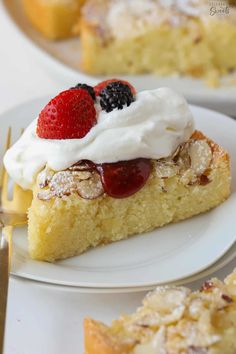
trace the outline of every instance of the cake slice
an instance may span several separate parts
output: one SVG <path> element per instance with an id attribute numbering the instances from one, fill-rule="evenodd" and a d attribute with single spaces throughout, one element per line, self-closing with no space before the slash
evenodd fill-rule
<path id="1" fill-rule="evenodd" d="M 222 282 L 215 278 L 204 283 L 200 291 L 192 292 L 187 288 L 183 287 L 166 286 L 158 287 L 152 292 L 145 297 L 142 305 L 134 314 L 121 316 L 120 319 L 114 321 L 110 327 L 89 318 L 84 321 L 85 341 L 85 354 L 92 354 L 212 354 L 236 354 L 236 270 Z"/>
<path id="2" fill-rule="evenodd" d="M 130 0 L 89 0 L 83 9 L 81 28 L 82 59 L 81 64 L 82 69 L 91 74 L 120 74 L 155 73 L 162 75 L 166 75 L 179 73 L 185 75 L 207 78 L 212 84 L 217 82 L 217 77 L 236 69 L 236 8 L 230 7 L 227 1 L 212 5 L 207 0 L 187 1 L 138 0 L 138 2 Z M 217 10 L 226 9 L 225 15 L 214 14 L 210 16 L 210 12 L 213 7 Z"/>
<path id="3" fill-rule="evenodd" d="M 82 84 L 61 93 L 50 101 L 43 109 L 36 120 L 32 122 L 18 142 L 7 152 L 4 161 L 9 174 L 14 181 L 24 188 L 33 190 L 33 201 L 28 213 L 28 235 L 30 256 L 34 259 L 52 262 L 61 259 L 81 254 L 90 248 L 121 240 L 135 234 L 144 233 L 173 222 L 186 219 L 215 207 L 224 201 L 230 195 L 230 168 L 229 155 L 223 148 L 200 132 L 195 130 L 192 114 L 184 98 L 168 88 L 161 88 L 137 93 L 132 85 L 122 80 L 113 79 L 103 82 L 94 87 Z"/>
<path id="4" fill-rule="evenodd" d="M 78 27 L 77 26 L 80 16 L 80 11 L 83 4 L 85 0 L 21 0 L 26 14 L 33 25 L 45 36 L 50 39 L 61 39 L 69 37 L 74 35 L 74 26 Z"/>
<path id="5" fill-rule="evenodd" d="M 80 171 L 80 167 L 62 172 L 56 172 L 47 169 L 40 173 L 34 189 L 34 197 L 29 213 L 29 250 L 32 258 L 40 260 L 52 261 L 80 254 L 89 248 L 123 239 L 129 236 L 149 231 L 169 223 L 178 221 L 206 211 L 220 204 L 230 195 L 230 177 L 229 156 L 223 149 L 199 132 L 195 132 L 189 141 L 180 148 L 172 158 L 151 161 L 151 173 L 145 186 L 135 194 L 127 198 L 118 199 L 111 197 L 105 193 L 97 172 Z M 45 181 L 48 181 L 53 178 L 45 188 Z"/>

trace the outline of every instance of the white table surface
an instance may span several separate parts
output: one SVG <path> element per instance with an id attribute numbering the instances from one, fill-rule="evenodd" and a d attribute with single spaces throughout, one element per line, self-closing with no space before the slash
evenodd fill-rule
<path id="1" fill-rule="evenodd" d="M 137 308 L 145 293 L 98 295 L 82 294 L 74 290 L 36 283 L 29 281 L 15 278 L 11 278 L 10 282 L 9 293 L 5 354 L 83 354 L 82 333 L 82 322 L 84 317 L 88 315 L 108 322 L 119 314 Z M 29 48 L 7 18 L 0 3 L 0 114 L 17 104 L 45 94 L 65 89 L 61 80 L 48 72 L 37 60 Z M 236 266 L 236 262 L 234 261 L 214 275 L 222 278 Z M 202 282 L 196 282 L 191 287 L 196 287 Z"/>

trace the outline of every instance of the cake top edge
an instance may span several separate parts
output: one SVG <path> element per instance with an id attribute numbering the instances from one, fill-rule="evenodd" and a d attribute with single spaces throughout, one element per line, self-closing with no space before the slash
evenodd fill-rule
<path id="1" fill-rule="evenodd" d="M 204 0 L 125 0 L 99 1 L 89 0 L 82 9 L 82 19 L 91 26 L 98 30 L 97 32 L 103 38 L 109 38 L 122 39 L 141 35 L 151 29 L 163 24 L 172 27 L 179 27 L 187 24 L 191 27 L 194 26 L 194 20 L 201 19 L 204 24 L 216 20 L 230 21 L 236 24 L 236 8 L 231 6 L 227 0 L 224 0 L 218 4 L 214 5 L 212 1 Z M 189 23 L 189 20 L 193 20 L 193 25 Z M 224 6 L 224 10 L 220 11 Z"/>

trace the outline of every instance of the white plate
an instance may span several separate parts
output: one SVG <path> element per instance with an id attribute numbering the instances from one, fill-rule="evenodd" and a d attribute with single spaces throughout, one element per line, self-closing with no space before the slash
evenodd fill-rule
<path id="1" fill-rule="evenodd" d="M 183 286 L 183 285 L 191 287 L 195 282 L 199 282 L 203 283 L 207 278 L 211 278 L 213 274 L 217 277 L 216 272 L 222 271 L 221 270 L 228 265 L 231 272 L 236 266 L 236 241 L 231 248 L 217 261 L 214 264 L 203 271 L 195 274 L 192 276 L 168 283 L 168 285 Z M 37 281 L 38 284 L 44 286 L 53 287 L 57 289 L 66 290 L 70 292 L 74 292 L 86 294 L 109 294 L 113 293 L 115 294 L 136 292 L 149 291 L 155 288 L 155 285 L 150 286 L 136 287 L 131 287 L 121 288 L 123 287 L 115 288 L 101 288 L 97 287 L 95 288 L 89 287 L 67 286 L 42 282 Z M 35 282 L 26 278 L 12 274 L 12 278 L 21 278 L 23 282 L 23 280 L 27 281 Z"/>
<path id="2" fill-rule="evenodd" d="M 35 50 L 36 58 L 40 59 L 50 71 L 50 74 L 56 74 L 57 80 L 61 79 L 64 84 L 69 86 L 77 81 L 84 81 L 92 84 L 103 79 L 94 76 L 90 76 L 85 74 L 79 70 L 80 52 L 80 43 L 78 38 L 61 41 L 57 41 L 53 42 L 46 39 L 37 32 L 29 23 L 22 9 L 21 0 L 4 0 L 5 7 L 15 26 L 24 36 L 31 48 Z M 183 94 L 191 103 L 211 108 L 229 115 L 236 116 L 236 74 L 224 78 L 224 85 L 216 89 L 212 89 L 206 86 L 203 81 L 189 78 L 173 77 L 168 77 L 162 78 L 155 75 L 142 75 L 120 76 L 130 81 L 139 90 L 155 88 L 159 86 L 168 86 L 173 88 Z M 234 82 L 234 84 L 230 86 L 230 82 Z"/>
<path id="3" fill-rule="evenodd" d="M 200 272 L 210 266 L 228 250 L 236 239 L 236 219 L 234 213 L 236 209 L 236 182 L 234 173 L 232 184 L 232 195 L 226 202 L 217 208 L 207 213 L 176 224 L 166 226 L 144 235 L 140 235 L 126 240 L 89 251 L 80 256 L 53 264 L 34 261 L 28 258 L 27 248 L 26 229 L 17 229 L 14 236 L 13 274 L 36 280 L 58 284 L 74 286 L 107 288 L 128 287 L 141 287 L 176 281 Z M 232 157 L 233 173 L 236 165 L 236 122 L 229 118 L 218 113 L 197 107 L 191 107 L 196 121 L 196 127 L 227 148 Z M 28 125 L 31 120 L 36 116 L 44 104 L 48 101 L 50 97 L 43 98 L 31 101 L 15 108 L 1 116 L 0 142 L 3 143 L 6 130 L 8 125 L 13 126 L 15 132 Z"/>

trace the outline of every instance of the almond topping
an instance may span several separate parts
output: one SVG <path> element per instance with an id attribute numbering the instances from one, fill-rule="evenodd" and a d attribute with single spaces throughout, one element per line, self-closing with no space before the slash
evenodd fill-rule
<path id="1" fill-rule="evenodd" d="M 104 193 L 104 191 L 99 174 L 98 173 L 94 173 L 91 178 L 84 180 L 79 183 L 77 187 L 77 190 L 80 196 L 85 199 L 94 199 L 98 197 Z"/>
<path id="2" fill-rule="evenodd" d="M 192 142 L 189 147 L 189 154 L 191 162 L 191 167 L 194 172 L 199 176 L 203 174 L 210 165 L 212 158 L 212 151 L 208 143 L 204 140 L 199 140 Z"/>
<path id="3" fill-rule="evenodd" d="M 208 353 L 208 349 L 206 348 L 194 346 L 190 346 L 188 350 L 188 353 L 191 354 L 206 354 Z"/>
<path id="4" fill-rule="evenodd" d="M 93 199 L 98 197 L 104 192 L 102 184 L 100 178 L 99 173 L 95 172 L 72 170 L 65 170 L 67 171 L 54 172 L 50 180 L 45 184 L 40 186 L 41 188 L 48 187 L 48 188 L 43 190 L 38 194 L 38 198 L 42 200 L 48 200 L 55 196 L 60 198 L 64 196 L 67 196 L 73 193 L 78 193 L 82 198 L 87 199 Z"/>
<path id="5" fill-rule="evenodd" d="M 55 192 L 55 193 L 58 197 L 62 197 L 64 195 L 69 195 L 72 193 L 77 191 L 77 185 L 78 185 L 80 181 L 80 176 L 79 178 L 80 173 L 68 171 L 61 171 L 57 173 L 53 176 L 53 177 L 49 184 L 49 186 L 50 190 Z"/>
<path id="6" fill-rule="evenodd" d="M 54 174 L 54 171 L 53 171 L 47 167 L 45 167 L 45 169 L 38 174 L 37 182 L 40 188 L 45 188 L 51 180 Z"/>
<path id="7" fill-rule="evenodd" d="M 152 340 L 146 343 L 138 345 L 135 347 L 134 354 L 148 354 L 146 353 L 153 354 L 166 354 L 168 353 L 166 345 L 166 329 L 163 325 L 156 333 L 154 336 Z"/>
<path id="8" fill-rule="evenodd" d="M 156 166 L 156 173 L 159 178 L 169 178 L 174 176 L 179 172 L 179 168 L 178 165 L 175 164 L 173 160 L 158 160 Z"/>
<path id="9" fill-rule="evenodd" d="M 185 301 L 190 292 L 187 288 L 181 287 L 177 288 L 171 287 L 161 287 L 146 296 L 143 302 L 145 307 L 149 309 L 151 312 L 155 311 L 155 316 L 153 317 L 147 314 L 141 319 L 140 323 L 143 323 L 153 325 L 162 325 L 172 323 L 180 319 L 184 312 L 186 305 Z"/>
<path id="10" fill-rule="evenodd" d="M 182 145 L 179 150 L 179 154 L 175 156 L 174 160 L 176 161 L 181 171 L 184 171 L 190 168 L 191 163 L 188 148 L 189 150 L 189 143 L 186 143 Z"/>

